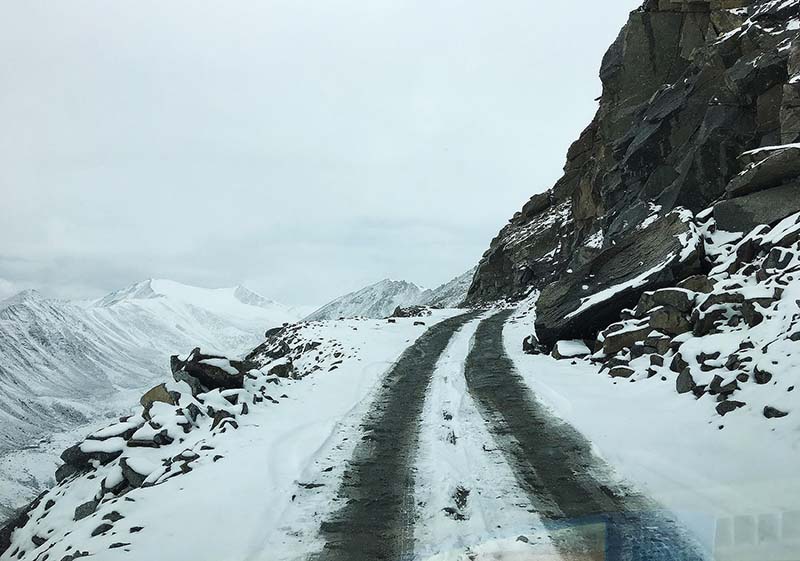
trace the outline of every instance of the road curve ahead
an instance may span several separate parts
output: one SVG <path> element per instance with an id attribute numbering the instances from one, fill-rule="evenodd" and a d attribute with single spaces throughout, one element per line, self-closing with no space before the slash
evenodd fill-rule
<path id="1" fill-rule="evenodd" d="M 406 350 L 384 379 L 381 391 L 362 424 L 365 436 L 357 447 L 345 473 L 339 495 L 347 504 L 320 527 L 321 535 L 325 542 L 323 550 L 311 558 L 317 561 L 407 561 L 413 558 L 414 481 L 412 469 L 425 397 L 436 364 L 455 331 L 478 316 L 480 312 L 471 312 L 451 318 L 434 325 Z"/>
<path id="2" fill-rule="evenodd" d="M 652 501 L 630 489 L 614 489 L 609 467 L 592 453 L 590 442 L 571 426 L 556 417 L 537 401 L 505 352 L 502 337 L 503 326 L 512 312 L 504 311 L 483 320 L 477 329 L 473 347 L 467 358 L 465 372 L 468 387 L 493 435 L 546 524 L 551 528 L 558 547 L 566 559 L 600 559 L 610 561 L 699 561 L 705 558 L 696 544 L 678 524 Z"/>

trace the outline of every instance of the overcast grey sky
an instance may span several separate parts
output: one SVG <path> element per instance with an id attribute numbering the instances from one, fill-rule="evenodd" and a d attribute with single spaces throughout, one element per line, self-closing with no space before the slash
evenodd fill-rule
<path id="1" fill-rule="evenodd" d="M 0 1 L 0 298 L 32 286 L 57 296 L 91 297 L 152 276 L 206 286 L 242 284 L 289 304 L 316 304 L 385 277 L 402 278 L 433 287 L 473 266 L 501 226 L 534 193 L 547 189 L 560 175 L 568 146 L 592 117 L 601 86 L 597 77 L 601 57 L 639 0 L 541 2 L 532 0 L 270 0 L 218 2 L 161 0 Z"/>

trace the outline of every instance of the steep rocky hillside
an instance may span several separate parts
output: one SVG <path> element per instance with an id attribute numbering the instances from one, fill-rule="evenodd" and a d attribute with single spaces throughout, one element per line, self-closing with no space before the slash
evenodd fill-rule
<path id="1" fill-rule="evenodd" d="M 691 217 L 714 204 L 719 228 L 746 232 L 756 223 L 773 223 L 800 208 L 794 181 L 799 170 L 798 147 L 790 146 L 800 138 L 800 25 L 798 0 L 647 0 L 631 17 L 604 58 L 600 72 L 603 90 L 596 116 L 569 150 L 563 177 L 547 192 L 534 196 L 499 233 L 481 260 L 469 292 L 468 303 L 520 298 L 533 288 L 545 288 L 539 306 L 543 338 L 548 344 L 565 334 L 590 336 L 613 319 L 624 305 L 633 305 L 644 288 L 668 285 L 705 267 L 698 253 L 677 257 L 694 237 Z M 626 301 L 594 309 L 588 325 L 576 311 L 586 297 L 632 281 L 636 290 L 626 292 Z M 636 280 L 644 272 L 659 269 L 659 274 Z M 783 149 L 752 150 L 786 144 Z M 574 321 L 562 321 L 570 313 Z"/>

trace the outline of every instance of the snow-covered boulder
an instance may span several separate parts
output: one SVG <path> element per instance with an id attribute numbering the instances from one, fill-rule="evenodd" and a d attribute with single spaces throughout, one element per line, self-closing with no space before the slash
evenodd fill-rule
<path id="1" fill-rule="evenodd" d="M 584 357 L 592 353 L 584 341 L 578 340 L 563 340 L 557 342 L 554 347 L 552 352 L 552 356 L 557 359 L 563 359 Z"/>
<path id="2" fill-rule="evenodd" d="M 222 356 L 202 354 L 199 348 L 195 348 L 186 360 L 182 360 L 176 355 L 171 357 L 171 369 L 176 381 L 185 381 L 191 385 L 195 395 L 201 387 L 205 392 L 212 389 L 229 389 L 242 388 L 245 374 L 253 365 L 245 361 L 231 360 Z M 197 385 L 193 384 L 187 377 L 196 381 Z"/>

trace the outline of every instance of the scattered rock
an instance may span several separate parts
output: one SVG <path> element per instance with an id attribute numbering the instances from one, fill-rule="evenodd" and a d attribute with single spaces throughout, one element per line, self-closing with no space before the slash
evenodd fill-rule
<path id="1" fill-rule="evenodd" d="M 546 353 L 546 348 L 540 344 L 537 337 L 533 335 L 529 335 L 523 339 L 523 352 L 527 354 L 535 355 L 542 354 Z"/>
<path id="2" fill-rule="evenodd" d="M 682 394 L 687 393 L 693 390 L 696 385 L 694 380 L 688 368 L 684 368 L 681 372 L 676 379 L 676 390 L 678 394 Z"/>
<path id="3" fill-rule="evenodd" d="M 743 402 L 731 400 L 726 400 L 721 402 L 716 406 L 716 410 L 719 415 L 723 416 L 745 405 L 745 403 Z"/>
<path id="4" fill-rule="evenodd" d="M 109 531 L 113 528 L 113 525 L 108 523 L 103 523 L 95 528 L 91 533 L 91 537 L 95 537 Z"/>
<path id="5" fill-rule="evenodd" d="M 99 503 L 95 500 L 91 500 L 80 505 L 75 509 L 73 519 L 74 521 L 78 521 L 83 519 L 89 516 L 95 512 Z"/>
<path id="6" fill-rule="evenodd" d="M 758 367 L 754 367 L 754 378 L 757 384 L 762 385 L 769 383 L 772 379 L 773 375 L 769 372 L 761 369 Z"/>
<path id="7" fill-rule="evenodd" d="M 606 249 L 585 266 L 543 287 L 537 305 L 536 332 L 544 345 L 551 346 L 559 339 L 591 339 L 605 326 L 615 321 L 622 309 L 629 308 L 639 300 L 643 292 L 667 286 L 700 270 L 700 262 L 697 247 L 700 241 L 691 235 L 692 225 L 684 221 L 679 213 L 669 213 L 642 231 L 634 231 L 619 239 L 614 246 Z M 653 271 L 648 277 L 635 283 L 628 282 L 649 270 Z M 680 240 L 692 240 L 693 247 L 687 249 Z M 644 333 L 638 340 L 643 340 L 648 333 Z"/>
<path id="8" fill-rule="evenodd" d="M 776 418 L 780 418 L 784 417 L 788 415 L 788 413 L 777 409 L 771 406 L 765 406 L 763 410 L 763 414 L 765 418 L 770 419 Z"/>
<path id="9" fill-rule="evenodd" d="M 609 370 L 609 375 L 614 378 L 628 378 L 635 373 L 635 369 L 625 366 L 615 366 Z"/>

